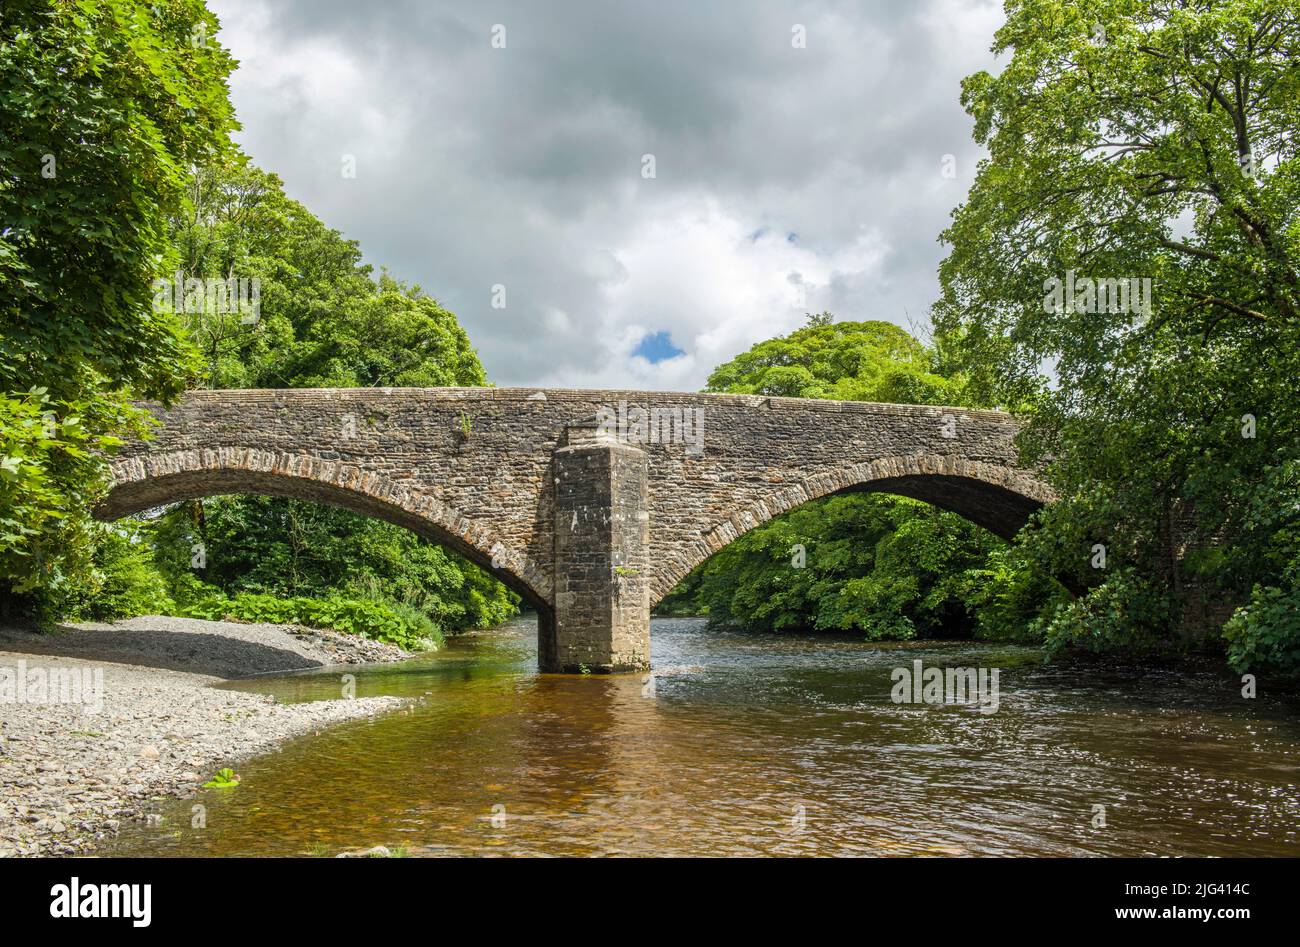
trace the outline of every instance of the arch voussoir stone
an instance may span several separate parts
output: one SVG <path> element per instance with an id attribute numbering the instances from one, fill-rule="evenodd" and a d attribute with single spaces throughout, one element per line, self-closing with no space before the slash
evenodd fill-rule
<path id="1" fill-rule="evenodd" d="M 454 548 L 493 571 L 538 609 L 542 667 L 561 670 L 575 660 L 607 671 L 648 664 L 648 610 L 695 566 L 757 526 L 813 499 L 848 490 L 887 491 L 935 503 L 1010 537 L 1053 495 L 1033 470 L 1021 467 L 1015 443 L 1020 424 L 1003 413 L 953 408 L 737 395 L 566 389 L 341 389 L 325 390 L 192 392 L 172 407 L 146 406 L 161 422 L 153 440 L 128 444 L 109 462 L 113 485 L 99 513 L 110 518 L 180 499 L 219 493 L 263 492 L 330 502 L 406 526 Z M 650 414 L 651 428 L 608 430 L 592 419 L 622 417 L 627 405 Z"/>
<path id="2" fill-rule="evenodd" d="M 838 469 L 818 472 L 791 486 L 780 489 L 731 514 L 723 521 L 703 531 L 701 541 L 691 544 L 683 554 L 667 565 L 656 578 L 652 588 L 652 606 L 662 600 L 691 570 L 750 530 L 791 509 L 811 500 L 850 490 L 897 492 L 911 496 L 925 491 L 908 490 L 903 485 L 920 481 L 938 483 L 934 478 L 949 478 L 994 488 L 1023 497 L 1027 507 L 1033 508 L 1051 501 L 1055 496 L 1047 486 L 1008 467 L 970 460 L 957 456 L 916 453 L 879 458 Z M 945 505 L 939 497 L 919 495 L 914 497 Z M 1017 519 L 1015 529 L 1024 524 Z M 1008 535 L 1016 530 L 1004 530 Z"/>
<path id="3" fill-rule="evenodd" d="M 549 574 L 527 555 L 511 547 L 489 529 L 450 509 L 434 495 L 407 487 L 375 471 L 364 471 L 360 466 L 324 460 L 316 456 L 239 447 L 220 447 L 142 455 L 110 463 L 112 490 L 97 514 L 110 519 L 180 499 L 231 492 L 262 492 L 313 499 L 387 519 L 450 545 L 496 573 L 535 603 L 548 604 L 551 592 Z"/>

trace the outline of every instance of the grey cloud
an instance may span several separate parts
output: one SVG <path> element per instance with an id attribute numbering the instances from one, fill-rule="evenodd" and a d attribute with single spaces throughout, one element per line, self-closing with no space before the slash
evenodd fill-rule
<path id="1" fill-rule="evenodd" d="M 495 383 L 608 384 L 647 370 L 665 386 L 699 387 L 715 363 L 763 337 L 801 325 L 803 315 L 777 297 L 790 272 L 823 273 L 807 308 L 831 308 L 844 318 L 922 319 L 937 292 L 938 234 L 963 196 L 979 155 L 958 101 L 961 76 L 986 66 L 997 10 L 978 0 L 870 3 L 437 3 L 403 0 L 357 4 L 348 0 L 209 0 L 224 23 L 222 39 L 244 63 L 232 86 L 246 150 L 328 224 L 359 240 L 369 259 L 422 286 L 459 314 Z M 668 330 L 689 357 L 662 369 L 632 362 L 630 326 Z M 639 278 L 631 260 L 659 260 L 666 273 L 659 284 Z M 744 238 L 764 227 L 780 237 L 796 231 L 799 240 L 781 247 Z M 670 285 L 675 267 L 661 263 L 680 238 L 682 285 Z M 716 254 L 717 286 L 695 269 L 703 253 Z M 496 282 L 507 285 L 508 309 L 492 310 L 489 293 Z M 941 180 L 940 161 L 948 152 L 957 156 L 958 180 Z M 496 22 L 507 26 L 507 49 L 492 50 L 489 30 Z M 340 178 L 340 155 L 357 155 L 357 180 Z M 791 25 L 807 25 L 808 49 L 791 49 Z M 641 154 L 655 154 L 657 178 L 641 178 Z"/>

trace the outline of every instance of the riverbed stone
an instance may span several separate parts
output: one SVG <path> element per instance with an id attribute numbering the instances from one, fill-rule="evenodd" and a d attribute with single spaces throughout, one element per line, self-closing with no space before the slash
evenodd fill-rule
<path id="1" fill-rule="evenodd" d="M 115 834 L 124 820 L 141 821 L 157 799 L 187 795 L 219 769 L 273 750 L 290 737 L 319 731 L 325 726 L 399 708 L 408 701 L 393 696 L 279 704 L 271 696 L 212 688 L 222 677 L 176 669 L 173 638 L 181 641 L 190 667 L 225 668 L 250 655 L 266 664 L 301 657 L 319 667 L 331 662 L 335 649 L 313 648 L 285 628 L 145 616 L 112 625 L 75 626 L 53 634 L 37 634 L 24 629 L 0 628 L 0 667 L 89 670 L 103 672 L 103 706 L 97 713 L 84 704 L 6 702 L 0 709 L 0 725 L 6 752 L 0 771 L 0 857 L 73 854 L 89 850 Z M 395 648 L 388 661 L 404 656 Z M 129 655 L 134 663 L 114 663 Z"/>

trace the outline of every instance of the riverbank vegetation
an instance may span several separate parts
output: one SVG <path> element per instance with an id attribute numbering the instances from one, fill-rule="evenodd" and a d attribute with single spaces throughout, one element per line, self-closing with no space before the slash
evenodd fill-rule
<path id="1" fill-rule="evenodd" d="M 1300 672 L 1300 333 L 1300 17 L 1279 0 L 1220 0 L 1190 8 L 1124 0 L 1011 1 L 993 47 L 1006 58 L 1001 73 L 969 76 L 961 93 L 986 156 L 942 240 L 948 248 L 926 344 L 885 321 L 838 322 L 823 313 L 789 336 L 759 343 L 714 371 L 707 390 L 1002 409 L 1026 420 L 1021 450 L 1061 495 L 1014 544 L 1004 544 L 954 516 L 901 498 L 861 494 L 824 498 L 754 530 L 694 571 L 663 607 L 707 611 L 713 622 L 763 630 L 853 630 L 876 639 L 952 635 L 1040 640 L 1054 648 L 1165 654 L 1219 648 L 1237 671 Z M 174 400 L 185 388 L 488 385 L 487 376 L 457 318 L 419 288 L 362 263 L 361 250 L 284 194 L 280 181 L 238 153 L 227 82 L 234 65 L 202 0 L 112 0 L 76 5 L 39 1 L 6 8 L 0 32 L 0 612 L 45 620 L 146 613 L 311 614 L 411 643 L 506 619 L 519 600 L 475 565 L 389 524 L 287 498 L 243 496 L 195 500 L 112 526 L 89 516 L 106 488 L 102 453 L 149 427 L 132 399 Z M 256 312 L 229 311 L 189 300 L 188 280 L 256 280 Z M 1083 592 L 1072 599 L 1052 576 Z"/>
<path id="2" fill-rule="evenodd" d="M 217 44 L 194 55 L 193 32 L 216 33 L 216 19 L 199 3 L 169 3 L 149 11 L 143 4 L 119 0 L 90 7 L 37 3 L 6 6 L 0 25 L 0 221 L 0 418 L 4 419 L 0 482 L 0 574 L 7 589 L 0 601 L 12 611 L 43 611 L 50 595 L 93 578 L 96 538 L 89 511 L 103 491 L 104 469 L 93 449 L 110 447 L 142 426 L 142 414 L 129 406 L 130 397 L 173 398 L 183 391 L 195 360 L 175 314 L 152 307 L 151 285 L 169 251 L 167 220 L 184 208 L 186 168 L 227 152 L 235 123 L 225 84 L 234 62 Z"/>
<path id="3" fill-rule="evenodd" d="M 713 625 L 756 631 L 859 631 L 872 640 L 929 637 L 1038 641 L 1044 636 L 1043 621 L 1055 606 L 1068 598 L 1065 589 L 1023 557 L 1018 549 L 962 518 L 924 503 L 892 495 L 855 493 L 813 500 L 744 534 L 694 570 L 660 607 L 669 614 L 706 614 Z M 836 322 L 830 313 L 810 316 L 808 325 L 786 337 L 762 342 L 712 372 L 707 390 L 749 394 L 957 406 L 965 402 L 965 376 L 939 374 L 936 354 L 898 326 L 883 322 Z"/>
<path id="4" fill-rule="evenodd" d="M 149 517 L 99 525 L 88 515 L 106 488 L 99 452 L 148 429 L 147 415 L 128 404 L 132 398 L 171 400 L 186 388 L 485 385 L 487 378 L 456 317 L 420 290 L 361 263 L 361 250 L 285 195 L 279 180 L 252 165 L 230 141 L 236 125 L 225 82 L 235 63 L 215 39 L 218 23 L 199 0 L 145 3 L 111 0 L 89 9 L 37 2 L 6 13 L 0 30 L 0 161 L 6 170 L 0 205 L 6 225 L 0 236 L 0 391 L 0 578 L 5 616 L 48 621 L 154 613 L 267 620 L 284 613 L 398 642 L 436 642 L 446 630 L 493 625 L 515 613 L 517 598 L 475 566 L 393 525 L 304 501 L 258 496 L 221 497 L 183 503 Z M 253 309 L 218 306 L 191 287 L 232 278 L 259 287 Z"/>
<path id="5" fill-rule="evenodd" d="M 1048 640 L 1079 648 L 1175 651 L 1216 637 L 1224 616 L 1229 660 L 1237 670 L 1300 671 L 1300 406 L 1294 394 L 1300 355 L 1300 20 L 1293 5 L 1265 0 L 1226 0 L 1189 7 L 1105 0 L 1099 3 L 1012 3 L 993 47 L 1008 59 L 998 76 L 982 72 L 966 79 L 961 96 L 988 156 L 943 238 L 951 250 L 940 271 L 942 294 L 933 316 L 945 367 L 965 375 L 971 400 L 1020 411 L 1030 424 L 1021 442 L 1028 462 L 1044 463 L 1061 500 L 1045 510 L 1025 546 L 1043 568 L 1075 578 L 1087 591 L 1057 613 Z M 1105 568 L 1093 568 L 1093 546 L 1105 546 Z"/>

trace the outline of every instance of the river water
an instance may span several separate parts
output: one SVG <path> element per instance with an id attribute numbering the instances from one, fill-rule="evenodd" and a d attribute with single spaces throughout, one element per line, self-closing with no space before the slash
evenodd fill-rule
<path id="1" fill-rule="evenodd" d="M 162 805 L 162 824 L 127 828 L 107 855 L 325 855 L 382 844 L 410 855 L 1122 855 L 1275 856 L 1300 854 L 1300 708 L 1283 700 L 1241 698 L 1239 679 L 1215 668 L 1167 670 L 1045 664 L 1033 649 L 965 643 L 879 646 L 848 638 L 755 636 L 712 632 L 698 619 L 656 619 L 651 630 L 655 676 L 541 676 L 535 669 L 536 623 L 524 617 L 492 631 L 461 637 L 440 652 L 396 664 L 354 669 L 357 696 L 392 694 L 419 697 L 412 709 L 338 726 L 240 766 L 241 785 Z M 919 659 L 927 666 L 999 668 L 999 702 L 992 714 L 975 706 L 893 703 L 891 671 Z M 292 701 L 339 697 L 342 671 L 337 669 L 230 684 Z M 191 806 L 206 808 L 206 827 L 192 828 Z"/>

